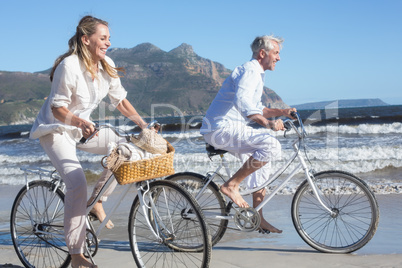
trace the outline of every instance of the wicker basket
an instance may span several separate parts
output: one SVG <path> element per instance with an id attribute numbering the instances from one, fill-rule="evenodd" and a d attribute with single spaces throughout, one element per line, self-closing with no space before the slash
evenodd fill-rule
<path id="1" fill-rule="evenodd" d="M 175 173 L 173 166 L 174 148 L 169 142 L 168 145 L 168 150 L 166 154 L 147 159 L 140 160 L 136 161 L 125 161 L 117 170 L 113 172 L 116 179 L 119 184 L 123 185 L 132 183 L 151 179 L 170 175 Z"/>

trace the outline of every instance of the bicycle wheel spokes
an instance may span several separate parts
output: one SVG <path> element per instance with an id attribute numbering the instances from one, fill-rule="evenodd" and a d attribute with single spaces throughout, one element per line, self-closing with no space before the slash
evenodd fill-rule
<path id="1" fill-rule="evenodd" d="M 211 246 L 209 238 L 207 226 L 203 220 L 201 210 L 196 204 L 189 194 L 186 194 L 183 189 L 176 185 L 165 181 L 160 181 L 153 183 L 150 187 L 150 194 L 153 204 L 153 209 L 147 208 L 144 210 L 141 206 L 137 196 L 130 213 L 129 232 L 130 230 L 130 243 L 135 261 L 139 267 L 207 267 L 209 262 Z M 150 220 L 151 226 L 147 224 L 147 216 Z"/>
<path id="2" fill-rule="evenodd" d="M 332 215 L 319 204 L 310 186 L 307 182 L 303 183 L 298 190 L 295 195 L 292 206 L 292 218 L 297 231 L 304 240 L 311 246 L 323 252 L 346 253 L 354 251 L 364 246 L 373 236 L 377 228 L 379 215 L 377 203 L 374 196 L 365 183 L 358 178 L 350 174 L 342 172 L 329 171 L 321 173 L 315 176 L 315 182 L 321 193 L 321 200 L 333 211 Z"/>
<path id="3" fill-rule="evenodd" d="M 220 191 L 218 186 L 212 181 L 205 187 L 208 180 L 206 177 L 199 174 L 188 172 L 183 173 L 178 173 L 168 177 L 167 180 L 174 181 L 181 185 L 190 193 L 194 196 L 202 209 L 212 236 L 212 244 L 214 245 L 220 241 L 226 230 L 228 224 L 228 220 L 223 219 L 219 216 L 226 216 L 226 203 L 225 198 Z M 204 189 L 202 193 L 199 192 Z"/>
<path id="4" fill-rule="evenodd" d="M 26 267 L 67 267 L 70 261 L 70 257 L 65 244 L 63 227 L 64 217 L 64 195 L 60 190 L 52 191 L 53 186 L 50 182 L 44 181 L 34 181 L 29 184 L 29 190 L 25 187 L 19 192 L 13 205 L 10 221 L 11 233 L 13 244 L 19 258 Z"/>

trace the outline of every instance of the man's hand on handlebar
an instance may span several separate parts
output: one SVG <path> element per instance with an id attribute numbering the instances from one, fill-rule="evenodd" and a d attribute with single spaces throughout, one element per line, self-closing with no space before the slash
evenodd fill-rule
<path id="1" fill-rule="evenodd" d="M 268 125 L 267 127 L 275 131 L 285 130 L 285 128 L 282 120 L 280 119 L 276 120 L 268 120 Z"/>
<path id="2" fill-rule="evenodd" d="M 284 113 L 285 111 L 284 116 L 285 116 L 289 118 L 294 120 L 297 119 L 296 115 L 295 113 L 297 112 L 296 108 L 290 108 L 288 109 L 284 109 Z"/>

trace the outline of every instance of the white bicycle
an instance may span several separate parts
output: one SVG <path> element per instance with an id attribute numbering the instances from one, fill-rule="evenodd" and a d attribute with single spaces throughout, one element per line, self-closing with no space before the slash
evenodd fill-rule
<path id="1" fill-rule="evenodd" d="M 365 182 L 356 176 L 347 172 L 336 170 L 323 171 L 318 173 L 310 169 L 304 155 L 300 150 L 304 147 L 304 140 L 307 135 L 299 114 L 295 112 L 298 124 L 296 125 L 289 119 L 284 121 L 286 131 L 294 130 L 298 136 L 293 143 L 294 153 L 290 158 L 271 178 L 258 188 L 240 191 L 241 195 L 249 195 L 270 185 L 279 178 L 297 158 L 298 164 L 290 173 L 264 200 L 257 208 L 236 208 L 231 201 L 227 203 L 225 197 L 219 190 L 218 181 L 225 181 L 219 173 L 223 168 L 227 178 L 231 178 L 231 171 L 224 156 L 226 151 L 216 149 L 207 144 L 207 153 L 210 158 L 216 155 L 220 155 L 221 161 L 216 171 L 204 175 L 191 172 L 177 173 L 165 179 L 177 182 L 192 193 L 202 208 L 211 231 L 213 245 L 219 242 L 228 227 L 229 220 L 233 220 L 237 229 L 243 231 L 253 231 L 259 228 L 261 220 L 258 211 L 264 207 L 301 169 L 304 173 L 305 179 L 300 185 L 294 195 L 291 210 L 291 215 L 295 229 L 302 239 L 310 246 L 322 252 L 333 253 L 349 253 L 359 249 L 369 242 L 375 233 L 379 222 L 379 210 L 376 198 Z"/>
<path id="2" fill-rule="evenodd" d="M 131 249 L 136 265 L 140 267 L 208 267 L 211 255 L 211 243 L 209 231 L 201 209 L 193 197 L 181 186 L 173 182 L 164 180 L 144 181 L 128 184 L 102 223 L 96 231 L 90 219 L 89 213 L 114 179 L 113 174 L 87 209 L 86 257 L 95 263 L 93 258 L 98 250 L 98 236 L 124 197 L 129 191 L 131 187 L 135 186 L 138 193 L 134 200 L 129 214 L 128 229 Z M 11 234 L 14 247 L 19 258 L 25 267 L 68 267 L 71 260 L 64 238 L 64 194 L 65 186 L 61 178 L 56 172 L 37 168 L 33 169 L 25 169 L 26 179 L 26 184 L 17 195 L 11 211 L 10 224 Z M 30 172 L 37 175 L 41 178 L 28 183 L 27 176 Z M 118 135 L 129 139 L 129 135 L 120 133 L 112 127 Z M 100 127 L 111 127 L 106 125 Z"/>

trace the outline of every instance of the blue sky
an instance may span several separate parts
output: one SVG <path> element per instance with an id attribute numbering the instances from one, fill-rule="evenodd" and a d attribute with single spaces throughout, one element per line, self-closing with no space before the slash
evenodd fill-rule
<path id="1" fill-rule="evenodd" d="M 130 48 L 147 41 L 167 52 L 183 43 L 190 44 L 199 56 L 218 62 L 231 69 L 251 59 L 250 43 L 257 35 L 274 34 L 285 38 L 281 59 L 274 72 L 267 72 L 268 78 L 266 85 L 276 91 L 288 105 L 319 101 L 342 99 L 379 98 L 391 104 L 402 104 L 402 0 L 284 0 L 280 1 L 228 0 L 179 1 L 175 0 L 163 1 L 149 0 L 105 1 L 101 0 L 39 1 L 1 0 L 0 5 L 0 21 L 2 26 L 0 48 L 0 71 L 11 71 L 35 72 L 50 68 L 56 58 L 67 50 L 67 41 L 74 34 L 76 25 L 81 17 L 88 14 L 96 16 L 109 22 L 111 35 L 112 47 Z"/>

